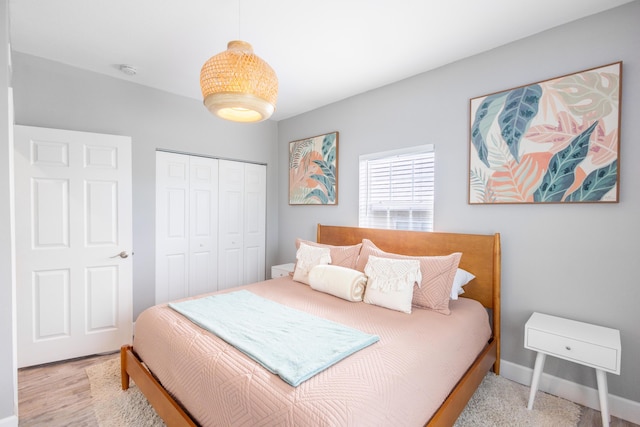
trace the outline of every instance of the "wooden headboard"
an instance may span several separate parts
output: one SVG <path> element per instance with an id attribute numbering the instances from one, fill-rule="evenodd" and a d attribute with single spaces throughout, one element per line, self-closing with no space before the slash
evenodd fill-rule
<path id="1" fill-rule="evenodd" d="M 464 297 L 477 300 L 491 311 L 493 335 L 497 342 L 498 348 L 498 358 L 496 362 L 496 369 L 499 365 L 500 316 L 501 257 L 500 234 L 485 235 L 377 229 L 337 226 L 317 225 L 317 242 L 334 245 L 351 245 L 359 243 L 365 238 L 370 240 L 382 250 L 393 253 L 418 256 L 429 256 L 446 255 L 456 252 L 463 252 L 459 267 L 471 272 L 477 277 L 465 287 Z"/>

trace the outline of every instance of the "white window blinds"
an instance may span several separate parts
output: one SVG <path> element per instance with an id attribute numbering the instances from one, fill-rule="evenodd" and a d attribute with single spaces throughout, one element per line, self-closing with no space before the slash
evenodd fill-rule
<path id="1" fill-rule="evenodd" d="M 434 154 L 433 145 L 425 145 L 405 149 L 359 156 L 359 227 L 429 231 L 433 231 L 434 185 Z"/>

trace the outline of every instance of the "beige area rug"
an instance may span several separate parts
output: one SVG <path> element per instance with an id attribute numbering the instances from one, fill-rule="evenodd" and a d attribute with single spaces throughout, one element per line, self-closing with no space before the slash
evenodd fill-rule
<path id="1" fill-rule="evenodd" d="M 124 392 L 121 388 L 120 365 L 120 359 L 116 358 L 102 363 L 85 368 L 89 379 L 94 410 L 100 427 L 134 427 L 143 426 L 152 427 L 165 425 L 133 381 L 130 381 L 130 388 Z"/>
<path id="2" fill-rule="evenodd" d="M 529 388 L 490 373 L 489 372 L 456 423 L 454 427 L 514 427 L 576 427 L 580 417 L 580 409 L 578 405 L 563 399 L 541 392 L 536 395 L 534 409 L 530 411 L 526 408 L 529 392 Z M 133 382 L 128 391 L 121 390 L 119 357 L 104 363 L 92 366 L 86 369 L 90 384 L 94 410 L 100 427 L 150 426 L 161 426 L 165 425 Z"/>
<path id="3" fill-rule="evenodd" d="M 472 397 L 454 427 L 490 426 L 495 427 L 575 427 L 580 419 L 580 407 L 573 402 L 539 391 L 537 392 L 532 410 L 527 409 L 530 388 L 489 372 L 483 380 L 479 388 Z"/>

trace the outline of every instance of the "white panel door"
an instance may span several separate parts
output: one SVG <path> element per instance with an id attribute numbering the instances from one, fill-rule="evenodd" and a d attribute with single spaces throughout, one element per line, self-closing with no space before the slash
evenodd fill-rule
<path id="1" fill-rule="evenodd" d="M 244 264 L 243 259 L 244 237 L 244 197 L 245 163 L 233 161 L 219 160 L 219 167 L 219 275 L 218 286 L 219 290 L 225 289 L 244 284 Z"/>
<path id="2" fill-rule="evenodd" d="M 157 304 L 185 297 L 188 291 L 189 217 L 189 156 L 157 151 L 156 156 L 156 282 L 156 300 Z"/>
<path id="3" fill-rule="evenodd" d="M 218 161 L 215 159 L 157 151 L 156 156 L 156 304 L 217 290 L 217 262 L 218 168 Z"/>
<path id="4" fill-rule="evenodd" d="M 244 208 L 244 283 L 252 283 L 265 280 L 265 250 L 266 234 L 265 230 L 266 224 L 266 166 L 262 165 L 246 163 L 245 166 L 245 186 L 244 195 L 245 199 Z"/>
<path id="5" fill-rule="evenodd" d="M 127 137 L 21 126 L 15 126 L 16 249 L 18 367 L 28 366 L 115 350 L 132 340 L 132 263 L 130 255 L 132 246 L 131 139 Z"/>
<path id="6" fill-rule="evenodd" d="M 218 160 L 214 159 L 195 156 L 190 156 L 190 198 L 189 227 L 190 231 L 189 242 L 189 271 L 188 294 L 190 296 L 216 291 L 218 287 L 217 253 L 218 249 Z"/>

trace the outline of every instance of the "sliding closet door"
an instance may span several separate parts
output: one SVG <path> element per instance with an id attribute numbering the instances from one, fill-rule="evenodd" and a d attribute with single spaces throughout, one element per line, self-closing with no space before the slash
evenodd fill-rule
<path id="1" fill-rule="evenodd" d="M 234 161 L 221 160 L 174 153 L 156 152 L 156 304 L 264 280 L 265 276 L 266 166 Z"/>
<path id="2" fill-rule="evenodd" d="M 188 213 L 189 173 L 189 157 L 172 153 L 156 152 L 156 299 L 156 303 L 161 303 L 185 296 L 187 292 L 188 274 Z"/>
<path id="3" fill-rule="evenodd" d="M 254 164 L 245 164 L 245 188 L 244 197 L 245 201 L 244 218 L 244 283 L 251 283 L 265 280 L 266 210 L 266 166 Z"/>
<path id="4" fill-rule="evenodd" d="M 218 164 L 216 159 L 163 152 L 156 152 L 156 304 L 180 298 L 217 290 L 217 262 Z"/>
<path id="5" fill-rule="evenodd" d="M 217 290 L 218 228 L 218 160 L 194 156 L 190 156 L 189 229 L 189 278 L 187 295 L 192 296 Z"/>
<path id="6" fill-rule="evenodd" d="M 266 211 L 266 166 L 233 161 L 220 160 L 219 179 L 219 276 L 218 289 L 223 289 L 264 280 L 265 276 L 265 247 L 266 235 L 265 231 Z"/>
<path id="7" fill-rule="evenodd" d="M 244 284 L 244 261 L 243 257 L 244 237 L 244 189 L 245 181 L 244 170 L 245 164 L 240 162 L 220 160 L 219 167 L 219 275 L 218 286 L 220 290 Z"/>

